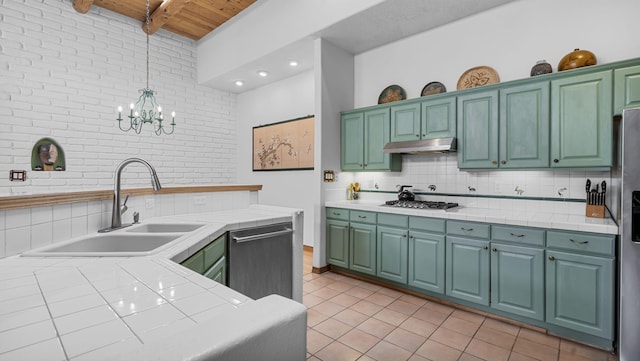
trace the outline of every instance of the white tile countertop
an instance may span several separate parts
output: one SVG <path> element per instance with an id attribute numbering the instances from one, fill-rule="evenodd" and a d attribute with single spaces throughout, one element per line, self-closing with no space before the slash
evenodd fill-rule
<path id="1" fill-rule="evenodd" d="M 611 218 L 600 219 L 587 217 L 577 213 L 580 208 L 584 209 L 584 204 L 576 203 L 564 208 L 562 202 L 536 201 L 527 200 L 518 202 L 509 200 L 509 204 L 496 203 L 487 207 L 477 207 L 466 205 L 460 202 L 458 207 L 445 210 L 435 209 L 410 209 L 388 206 L 384 206 L 384 201 L 366 200 L 342 200 L 326 202 L 324 206 L 350 209 L 417 216 L 490 223 L 543 228 L 549 229 L 568 230 L 609 234 L 618 234 L 618 228 Z"/>
<path id="2" fill-rule="evenodd" d="M 267 296 L 256 301 L 177 264 L 225 231 L 294 220 L 295 209 L 254 205 L 244 209 L 156 218 L 146 222 L 202 222 L 208 225 L 175 240 L 155 254 L 141 257 L 34 257 L 14 256 L 0 260 L 0 360 L 34 360 L 165 359 L 169 360 L 186 359 L 194 360 L 207 358 L 226 359 L 235 352 L 262 352 L 255 349 L 237 347 L 244 342 L 256 344 L 256 337 L 279 335 L 287 340 L 296 339 L 290 332 L 303 333 L 306 329 L 306 308 L 301 304 L 280 296 Z M 299 278 L 299 289 L 294 289 L 294 298 L 301 298 L 302 274 L 302 236 L 294 221 L 294 254 L 300 253 L 300 273 L 293 278 Z M 306 351 L 304 340 L 299 347 L 303 359 Z"/>

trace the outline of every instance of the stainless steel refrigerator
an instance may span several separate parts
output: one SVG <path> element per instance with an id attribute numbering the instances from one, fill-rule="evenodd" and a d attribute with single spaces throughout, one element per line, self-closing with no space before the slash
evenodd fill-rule
<path id="1" fill-rule="evenodd" d="M 614 178 L 618 178 L 620 182 L 620 219 L 619 259 L 619 361 L 640 361 L 640 108 L 624 110 L 618 129 L 619 134 L 618 165 L 615 171 Z"/>

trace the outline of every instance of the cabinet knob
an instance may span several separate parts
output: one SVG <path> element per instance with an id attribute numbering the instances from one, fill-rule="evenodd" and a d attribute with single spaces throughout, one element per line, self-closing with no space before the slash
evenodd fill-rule
<path id="1" fill-rule="evenodd" d="M 488 246 L 484 246 L 483 248 L 484 250 L 488 250 L 490 248 Z"/>
<path id="2" fill-rule="evenodd" d="M 423 137 L 426 137 L 426 134 L 422 134 Z"/>
<path id="3" fill-rule="evenodd" d="M 421 134 L 415 134 L 417 138 L 418 137 L 419 139 L 420 135 Z"/>
<path id="4" fill-rule="evenodd" d="M 503 161 L 502 159 L 501 164 L 503 164 L 503 165 L 507 163 L 504 159 Z"/>
<path id="5" fill-rule="evenodd" d="M 554 159 L 553 162 L 555 163 L 559 163 L 559 160 L 558 159 Z"/>
<path id="6" fill-rule="evenodd" d="M 493 160 L 492 163 L 493 164 L 495 165 L 499 163 L 495 160 Z"/>
<path id="7" fill-rule="evenodd" d="M 492 250 L 493 252 L 497 252 L 497 248 L 493 248 Z"/>
<path id="8" fill-rule="evenodd" d="M 369 165 L 365 163 L 364 166 L 365 167 L 367 167 Z"/>
<path id="9" fill-rule="evenodd" d="M 553 256 L 549 256 L 549 260 L 552 261 L 556 260 L 555 259 L 555 257 Z"/>

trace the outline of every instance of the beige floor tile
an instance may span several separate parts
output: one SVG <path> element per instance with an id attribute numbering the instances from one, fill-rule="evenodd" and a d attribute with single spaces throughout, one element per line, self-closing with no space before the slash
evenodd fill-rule
<path id="1" fill-rule="evenodd" d="M 344 310 L 333 316 L 333 318 L 345 323 L 353 327 L 355 327 L 369 318 L 369 316 L 363 314 L 352 309 L 349 308 Z"/>
<path id="2" fill-rule="evenodd" d="M 429 360 L 436 361 L 457 361 L 460 356 L 461 356 L 462 352 L 458 350 L 437 342 L 429 339 L 416 351 L 417 355 L 424 357 Z"/>
<path id="3" fill-rule="evenodd" d="M 408 318 L 409 316 L 399 312 L 386 308 L 378 312 L 373 317 L 377 319 L 393 325 L 398 326 Z"/>
<path id="4" fill-rule="evenodd" d="M 337 304 L 330 301 L 326 301 L 312 307 L 312 310 L 313 309 L 325 315 L 330 317 L 345 309 L 345 307 Z"/>
<path id="5" fill-rule="evenodd" d="M 313 309 L 308 309 L 307 312 L 307 326 L 312 327 L 325 320 L 329 317 L 325 315 L 324 315 L 317 311 Z"/>
<path id="6" fill-rule="evenodd" d="M 403 329 L 407 330 L 420 336 L 426 337 L 428 338 L 438 327 L 438 326 L 429 322 L 424 321 L 414 317 L 410 317 L 402 323 L 399 327 Z"/>
<path id="7" fill-rule="evenodd" d="M 518 337 L 512 350 L 518 353 L 537 359 L 541 361 L 555 361 L 557 360 L 559 349 L 537 343 Z"/>
<path id="8" fill-rule="evenodd" d="M 311 356 L 307 358 L 307 361 L 323 361 L 314 356 Z"/>
<path id="9" fill-rule="evenodd" d="M 441 313 L 434 310 L 428 308 L 422 307 L 415 312 L 412 316 L 413 317 L 438 325 L 440 325 L 449 317 L 448 314 Z"/>
<path id="10" fill-rule="evenodd" d="M 380 339 L 372 335 L 360 330 L 356 329 L 352 329 L 344 335 L 337 340 L 342 343 L 362 353 L 366 353 L 373 346 L 380 341 Z"/>
<path id="11" fill-rule="evenodd" d="M 560 351 L 558 360 L 561 361 L 593 361 L 593 359 L 564 351 Z"/>
<path id="12" fill-rule="evenodd" d="M 507 361 L 510 354 L 510 350 L 504 349 L 486 342 L 476 339 L 472 339 L 465 351 L 467 353 L 485 360 L 498 361 Z"/>
<path id="13" fill-rule="evenodd" d="M 497 330 L 483 325 L 475 334 L 474 338 L 484 341 L 502 348 L 510 350 L 515 342 L 516 336 L 506 333 Z"/>
<path id="14" fill-rule="evenodd" d="M 520 330 L 520 327 L 497 320 L 489 318 L 486 318 L 484 322 L 483 321 L 483 326 L 489 327 L 496 330 L 507 333 L 512 335 L 517 336 Z"/>
<path id="15" fill-rule="evenodd" d="M 371 318 L 358 325 L 356 328 L 368 333 L 379 338 L 383 338 L 391 332 L 396 327 L 394 326 L 379 320 Z"/>
<path id="16" fill-rule="evenodd" d="M 453 307 L 441 304 L 436 302 L 430 301 L 423 306 L 423 308 L 429 309 L 443 314 L 449 315 L 455 310 Z"/>
<path id="17" fill-rule="evenodd" d="M 518 338 L 523 338 L 533 342 L 555 348 L 559 348 L 560 344 L 560 339 L 557 337 L 548 335 L 535 331 L 524 328 L 522 328 L 518 334 Z"/>
<path id="18" fill-rule="evenodd" d="M 431 335 L 429 339 L 454 348 L 463 351 L 467 346 L 471 340 L 471 337 L 454 331 L 443 327 L 440 327 Z"/>
<path id="19" fill-rule="evenodd" d="M 354 297 L 358 298 L 363 299 L 373 294 L 373 291 L 368 290 L 368 289 L 356 286 L 349 290 L 348 294 Z"/>
<path id="20" fill-rule="evenodd" d="M 393 298 L 396 299 L 405 294 L 403 293 L 389 288 L 383 287 L 377 292 L 384 294 Z"/>
<path id="21" fill-rule="evenodd" d="M 303 304 L 308 308 L 314 307 L 316 305 L 320 303 L 324 302 L 324 299 L 320 297 L 316 296 L 312 294 L 305 294 L 307 295 L 303 295 Z"/>
<path id="22" fill-rule="evenodd" d="M 304 286 L 303 287 L 306 292 L 311 293 L 316 291 L 326 286 L 318 284 L 317 283 L 309 282 L 305 282 Z"/>
<path id="23" fill-rule="evenodd" d="M 378 361 L 366 355 L 362 355 L 358 360 L 359 361 Z"/>
<path id="24" fill-rule="evenodd" d="M 405 330 L 401 328 L 397 328 L 384 338 L 384 340 L 402 348 L 412 353 L 413 353 L 426 341 L 426 337 L 420 336 L 409 331 Z"/>
<path id="25" fill-rule="evenodd" d="M 307 330 L 307 352 L 314 354 L 328 345 L 335 340 L 324 335 L 319 332 L 312 329 Z"/>
<path id="26" fill-rule="evenodd" d="M 349 307 L 356 303 L 360 301 L 360 299 L 352 296 L 346 293 L 342 293 L 330 299 L 332 302 L 336 303 L 345 307 Z"/>
<path id="27" fill-rule="evenodd" d="M 454 310 L 451 316 L 465 320 L 478 325 L 482 324 L 486 317 L 481 315 L 466 311 L 457 309 L 459 310 Z"/>
<path id="28" fill-rule="evenodd" d="M 607 351 L 600 350 L 576 343 L 571 341 L 565 340 L 560 340 L 560 349 L 561 357 L 563 353 L 565 354 L 571 354 L 583 357 L 589 360 L 598 361 L 608 361 L 610 355 Z"/>
<path id="29" fill-rule="evenodd" d="M 452 314 L 449 318 L 442 323 L 442 327 L 449 329 L 468 336 L 473 336 L 479 328 L 479 324 L 469 321 L 455 317 Z"/>
<path id="30" fill-rule="evenodd" d="M 410 361 L 429 361 L 429 360 L 419 355 L 415 354 L 414 354 L 407 360 Z"/>
<path id="31" fill-rule="evenodd" d="M 425 305 L 427 302 L 427 300 L 411 295 L 407 294 L 403 294 L 399 299 L 413 304 L 421 307 Z"/>
<path id="32" fill-rule="evenodd" d="M 311 295 L 312 295 L 325 299 L 330 299 L 340 294 L 341 292 L 330 288 L 327 286 L 322 288 L 311 293 Z"/>
<path id="33" fill-rule="evenodd" d="M 420 307 L 421 306 L 411 303 L 410 303 L 401 299 L 397 299 L 397 300 L 388 305 L 387 308 L 404 314 L 409 316 L 416 312 Z"/>
<path id="34" fill-rule="evenodd" d="M 366 355 L 376 360 L 381 361 L 404 361 L 410 358 L 412 353 L 397 346 L 383 340 L 378 343 L 369 350 Z"/>
<path id="35" fill-rule="evenodd" d="M 330 318 L 313 327 L 313 329 L 322 333 L 325 335 L 334 339 L 337 339 L 353 328 L 351 326 L 340 321 L 336 320 L 332 318 Z"/>
<path id="36" fill-rule="evenodd" d="M 363 300 L 351 306 L 350 308 L 356 311 L 364 314 L 370 316 L 372 316 L 377 313 L 384 308 L 382 307 L 384 306 L 380 306 L 365 300 Z"/>
<path id="37" fill-rule="evenodd" d="M 460 361 L 485 361 L 485 360 L 474 356 L 467 353 L 463 353 L 461 357 L 457 360 Z"/>
<path id="38" fill-rule="evenodd" d="M 380 306 L 386 307 L 387 306 L 395 300 L 395 298 L 389 296 L 381 293 L 377 292 L 367 297 L 367 301 L 371 302 Z"/>
<path id="39" fill-rule="evenodd" d="M 515 352 L 512 351 L 509 358 L 509 361 L 537 361 L 537 360 L 528 356 Z"/>
<path id="40" fill-rule="evenodd" d="M 353 285 L 343 282 L 338 281 L 327 285 L 327 287 L 335 290 L 340 292 L 344 292 L 354 287 L 353 286 Z"/>
<path id="41" fill-rule="evenodd" d="M 366 282 L 364 282 L 358 285 L 361 287 L 369 290 L 375 292 L 382 289 L 383 287 L 370 283 Z"/>
<path id="42" fill-rule="evenodd" d="M 324 361 L 354 361 L 358 359 L 362 354 L 337 341 L 333 342 L 318 352 L 313 355 Z"/>

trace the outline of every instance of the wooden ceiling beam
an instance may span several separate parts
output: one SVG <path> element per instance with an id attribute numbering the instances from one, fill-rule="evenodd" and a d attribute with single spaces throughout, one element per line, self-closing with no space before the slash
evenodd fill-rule
<path id="1" fill-rule="evenodd" d="M 73 0 L 73 8 L 78 12 L 84 14 L 88 12 L 90 7 L 94 2 L 94 0 Z"/>
<path id="2" fill-rule="evenodd" d="M 190 0 L 165 0 L 150 16 L 149 32 L 149 36 L 166 24 L 169 19 L 173 16 L 179 13 L 184 7 L 186 5 L 192 1 Z M 143 31 L 147 32 L 146 24 L 142 24 Z"/>

